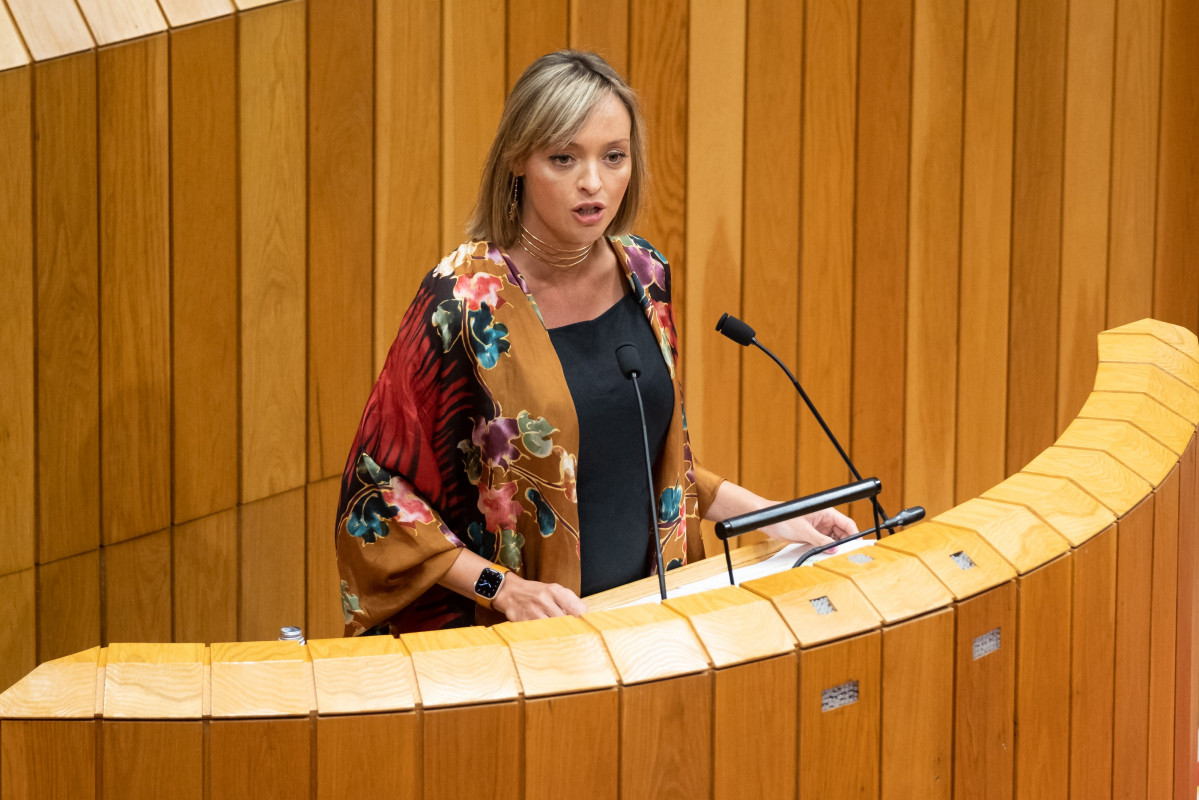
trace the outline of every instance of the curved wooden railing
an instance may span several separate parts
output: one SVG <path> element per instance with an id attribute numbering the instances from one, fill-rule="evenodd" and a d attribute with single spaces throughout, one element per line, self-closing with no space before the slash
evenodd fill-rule
<path id="1" fill-rule="evenodd" d="M 1188 331 L 1148 320 L 1101 333 L 1094 393 L 1061 438 L 1021 471 L 975 499 L 869 547 L 801 569 L 668 601 L 542 621 L 357 640 L 212 644 L 111 644 L 41 665 L 0 698 L 0 784 L 3 796 L 202 797 L 405 796 L 570 797 L 1031 798 L 1194 798 L 1197 714 L 1195 585 L 1199 504 L 1199 345 Z M 720 566 L 702 564 L 670 574 L 674 583 Z"/>

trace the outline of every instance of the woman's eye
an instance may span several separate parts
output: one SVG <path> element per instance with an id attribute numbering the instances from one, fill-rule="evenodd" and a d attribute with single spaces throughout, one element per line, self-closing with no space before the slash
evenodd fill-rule
<path id="1" fill-rule="evenodd" d="M 610 163 L 619 164 L 628 157 L 627 153 L 620 151 L 614 151 L 607 154 L 607 159 Z"/>
<path id="2" fill-rule="evenodd" d="M 549 160 L 554 164 L 563 166 L 568 165 L 571 161 L 571 156 L 567 154 L 557 154 L 549 156 Z"/>

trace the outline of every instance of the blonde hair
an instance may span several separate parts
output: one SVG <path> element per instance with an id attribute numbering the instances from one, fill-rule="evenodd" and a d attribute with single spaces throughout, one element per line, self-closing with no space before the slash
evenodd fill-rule
<path id="1" fill-rule="evenodd" d="M 508 97 L 481 178 L 477 201 L 466 232 L 473 239 L 493 241 L 502 247 L 512 246 L 519 237 L 519 218 L 508 220 L 507 209 L 513 195 L 516 178 L 513 169 L 539 149 L 566 145 L 583 126 L 592 110 L 608 96 L 614 96 L 625 106 L 631 120 L 630 157 L 631 176 L 622 202 L 604 235 L 617 236 L 629 233 L 637 215 L 648 179 L 644 123 L 635 93 L 614 69 L 595 53 L 570 50 L 561 50 L 542 56 L 527 68 Z"/>

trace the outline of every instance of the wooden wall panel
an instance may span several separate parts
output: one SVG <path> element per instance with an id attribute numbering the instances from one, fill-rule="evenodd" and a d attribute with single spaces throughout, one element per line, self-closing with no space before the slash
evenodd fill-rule
<path id="1" fill-rule="evenodd" d="M 308 195 L 308 480 L 340 475 L 372 382 L 371 318 L 373 219 L 372 165 L 373 141 L 374 0 L 309 0 L 308 70 L 309 74 Z"/>
<path id="2" fill-rule="evenodd" d="M 500 800 L 516 799 L 521 795 L 520 775 L 522 756 L 522 744 L 520 734 L 520 706 L 512 701 L 467 709 L 437 709 L 423 713 L 422 727 L 423 743 L 422 785 L 425 797 L 455 797 L 484 796 Z M 487 747 L 475 752 L 469 771 L 461 768 L 461 743 L 472 739 L 489 743 Z"/>
<path id="3" fill-rule="evenodd" d="M 1112 798 L 1143 797 L 1147 786 L 1150 659 L 1151 582 L 1152 578 L 1154 502 L 1152 495 L 1125 516 L 1118 524 L 1116 629 L 1114 687 Z"/>
<path id="4" fill-rule="evenodd" d="M 36 421 L 34 412 L 35 362 L 32 108 L 32 70 L 28 67 L 0 73 L 0 171 L 5 177 L 0 193 L 0 241 L 6 243 L 0 250 L 0 330 L 0 374 L 5 375 L 5 389 L 0 395 L 0 473 L 6 477 L 0 485 L 0 575 L 31 568 L 35 559 L 35 488 L 34 481 Z"/>
<path id="5" fill-rule="evenodd" d="M 238 635 L 239 641 L 275 640 L 282 626 L 302 626 L 305 610 L 305 490 L 299 489 L 242 506 L 240 524 Z M 327 592 L 336 587 L 314 587 Z"/>
<path id="6" fill-rule="evenodd" d="M 708 795 L 712 779 L 711 723 L 713 716 L 711 674 L 700 674 L 691 676 L 630 686 L 621 689 L 620 742 L 620 797 L 700 797 Z"/>
<path id="7" fill-rule="evenodd" d="M 1194 581 L 1199 572 L 1199 439 L 1193 438 L 1180 464 L 1179 539 L 1178 641 L 1176 651 L 1176 705 L 1174 746 L 1176 755 L 1199 752 L 1199 615 L 1196 608 L 1196 588 Z M 1199 777 L 1188 758 L 1175 758 L 1173 800 L 1190 800 L 1189 796 L 1199 783 Z"/>
<path id="8" fill-rule="evenodd" d="M 956 394 L 947 387 L 956 386 L 957 314 L 962 180 L 961 175 L 965 7 L 954 0 L 917 0 L 914 11 L 913 39 L 909 261 L 908 265 L 904 443 L 904 505 L 921 504 L 934 515 L 954 505 L 954 466 L 944 453 L 955 452 Z"/>
<path id="9" fill-rule="evenodd" d="M 305 474 L 305 310 L 306 300 L 305 261 L 305 141 L 306 119 L 305 94 L 305 6 L 296 0 L 239 15 L 239 97 L 241 300 L 241 502 L 254 501 L 303 484 Z"/>
<path id="10" fill-rule="evenodd" d="M 619 692 L 615 689 L 564 696 L 527 699 L 524 704 L 525 728 L 524 768 L 526 800 L 553 800 L 564 797 L 618 798 L 619 780 Z M 575 752 L 566 764 L 560 757 L 559 744 L 569 739 L 571 730 L 578 730 L 581 724 L 594 735 L 587 747 Z"/>
<path id="11" fill-rule="evenodd" d="M 594 51 L 601 55 L 621 74 L 627 77 L 629 73 L 629 0 L 572 0 L 569 4 L 569 35 L 571 48 Z"/>
<path id="12" fill-rule="evenodd" d="M 374 287 L 374 347 L 373 374 L 377 374 L 394 339 L 403 314 L 422 276 L 434 267 L 444 252 L 441 243 L 441 75 L 441 3 L 423 2 L 400 7 L 394 3 L 376 3 L 374 212 L 375 220 Z M 423 80 L 410 80 L 411 75 L 426 76 Z"/>
<path id="13" fill-rule="evenodd" d="M 1161 76 L 1161 112 L 1158 155 L 1157 220 L 1155 255 L 1153 314 L 1158 318 L 1199 332 L 1199 270 L 1194 269 L 1194 253 L 1199 251 L 1199 226 L 1193 225 L 1199 210 L 1199 194 L 1194 177 L 1199 171 L 1199 139 L 1193 134 L 1199 127 L 1199 84 L 1194 79 L 1199 70 L 1199 7 L 1185 0 L 1165 0 L 1163 7 L 1162 71 Z"/>
<path id="14" fill-rule="evenodd" d="M 962 144 L 962 217 L 960 270 L 955 500 L 959 502 L 975 497 L 1007 476 L 1005 457 L 1009 327 L 1009 289 L 1011 248 L 1013 131 L 1015 108 L 1016 4 L 996 0 L 970 3 L 967 16 L 964 114 Z"/>
<path id="15" fill-rule="evenodd" d="M 1179 529 L 1180 469 L 1176 467 L 1155 491 L 1152 554 L 1152 591 L 1151 602 L 1148 725 L 1148 785 L 1145 796 L 1168 798 L 1173 794 L 1174 738 L 1176 643 L 1179 588 Z M 1194 756 L 1199 764 L 1199 752 Z"/>
<path id="16" fill-rule="evenodd" d="M 1117 561 L 1117 533 L 1114 525 L 1072 552 L 1073 573 L 1071 660 L 1070 800 L 1102 800 L 1112 797 L 1113 710 Z"/>
<path id="17" fill-rule="evenodd" d="M 504 0 L 442 0 L 442 120 L 443 142 L 441 179 L 442 189 L 441 252 L 449 252 L 465 240 L 465 226 L 476 199 L 481 171 L 501 115 L 505 94 L 505 72 L 504 49 L 496 38 L 505 27 Z"/>
<path id="18" fill-rule="evenodd" d="M 334 538 L 336 511 L 340 488 L 340 477 L 334 477 L 317 483 L 309 484 L 307 489 L 306 600 L 306 623 L 304 627 L 307 638 L 336 638 L 343 635 L 344 625 L 339 588 L 340 580 L 337 567 Z"/>
<path id="19" fill-rule="evenodd" d="M 910 141 L 912 5 L 884 0 L 862 0 L 860 14 L 855 240 L 854 317 L 850 453 L 865 476 L 878 476 L 882 482 L 881 504 L 894 507 L 902 502 L 904 408 L 899 388 L 904 383 L 906 318 L 894 309 L 906 299 L 908 212 L 908 158 Z M 777 92 L 788 91 L 788 84 L 764 75 L 757 79 Z M 870 515 L 868 504 L 859 503 L 854 515 L 860 527 Z M 778 439 L 788 441 L 789 419 L 777 427 Z M 782 51 L 795 51 L 788 42 L 799 38 L 789 35 L 776 46 Z M 783 172 L 779 180 L 791 180 L 791 173 Z M 778 26 L 768 21 L 764 26 L 773 30 Z M 766 52 L 763 61 L 774 61 Z M 786 470 L 785 462 L 775 469 Z M 790 291 L 778 292 L 789 298 Z M 787 210 L 785 200 L 778 205 Z"/>
<path id="20" fill-rule="evenodd" d="M 104 548 L 104 582 L 105 642 L 172 642 L 172 559 L 170 530 L 165 530 Z"/>
<path id="21" fill-rule="evenodd" d="M 1076 1 L 1070 3 L 1067 50 L 1061 270 L 1060 285 L 1056 431 L 1062 431 L 1079 412 L 1093 383 L 1097 332 L 1105 328 L 1106 314 L 1111 133 L 1111 118 L 1116 0 Z"/>
<path id="22" fill-rule="evenodd" d="M 170 409 L 169 103 L 167 39 L 161 35 L 97 52 L 99 119 L 101 411 L 103 540 L 107 545 L 167 527 L 170 523 Z"/>
<path id="23" fill-rule="evenodd" d="M 1013 157 L 1013 204 L 1010 294 L 1006 473 L 1017 472 L 1056 437 L 1055 395 L 1046 388 L 1056 385 L 1057 361 L 1066 36 L 1067 0 L 1020 4 L 1017 21 L 1016 82 Z"/>
<path id="24" fill-rule="evenodd" d="M 5 690 L 37 666 L 37 635 L 36 582 L 35 569 L 29 569 L 0 576 L 0 595 L 6 598 L 7 612 L 0 622 L 0 652 L 4 655 L 0 660 L 0 693 Z"/>
<path id="25" fill-rule="evenodd" d="M 687 79 L 687 143 L 686 178 L 689 196 L 704 198 L 687 204 L 684 223 L 686 264 L 672 271 L 672 279 L 682 271 L 686 280 L 672 285 L 673 295 L 681 299 L 686 312 L 678 331 L 688 344 L 686 366 L 688 412 L 712 423 L 740 418 L 741 396 L 730 388 L 739 383 L 742 349 L 712 330 L 723 312 L 741 315 L 742 249 L 742 199 L 744 150 L 745 54 L 746 7 L 744 0 L 698 0 L 691 4 L 687 48 L 697 56 L 690 61 Z M 743 439 L 737 425 L 709 424 L 691 430 L 691 445 L 704 465 L 739 483 L 739 451 Z M 713 107 L 721 107 L 722 114 L 712 115 Z"/>
<path id="26" fill-rule="evenodd" d="M 102 773 L 101 784 L 104 797 L 120 797 L 135 800 L 169 797 L 181 800 L 201 800 L 203 796 L 203 723 L 199 721 L 118 721 L 106 720 L 100 728 L 102 740 Z"/>
<path id="27" fill-rule="evenodd" d="M 797 367 L 798 322 L 794 307 L 798 297 L 800 161 L 803 49 L 795 45 L 803 39 L 803 4 L 776 0 L 749 0 L 746 8 L 748 40 L 758 44 L 745 50 L 745 106 L 744 165 L 741 317 L 757 331 L 757 337 L 793 370 Z M 795 442 L 798 398 L 777 366 L 761 353 L 748 353 L 741 359 L 740 398 L 754 413 L 741 415 L 739 454 L 735 454 L 741 482 L 765 498 L 791 499 L 796 493 L 796 460 L 785 448 L 768 458 L 763 455 L 776 442 Z M 693 326 L 708 345 L 714 320 L 707 314 Z M 709 279 L 715 287 L 724 283 L 723 268 L 709 269 Z M 726 352 L 738 349 L 733 343 L 719 336 L 719 343 Z M 738 310 L 730 306 L 727 310 L 737 316 Z"/>
<path id="28" fill-rule="evenodd" d="M 205 773 L 211 780 L 207 797 L 217 800 L 254 797 L 259 800 L 286 800 L 310 795 L 311 779 L 311 722 L 307 719 L 277 720 L 260 720 L 215 721 L 209 722 L 209 743 Z"/>
<path id="29" fill-rule="evenodd" d="M 96 723 L 90 720 L 73 721 L 49 720 L 5 720 L 0 726 L 0 795 L 7 800 L 40 800 L 44 798 L 69 798 L 84 800 L 96 797 Z"/>
<path id="30" fill-rule="evenodd" d="M 238 498 L 238 249 L 236 31 L 233 19 L 223 19 L 170 33 L 172 261 L 171 281 L 174 523 L 180 523 L 235 506 Z"/>
<path id="31" fill-rule="evenodd" d="M 537 58 L 549 52 L 568 47 L 568 21 L 570 0 L 509 0 L 506 11 L 506 94 L 510 91 L 525 69 Z"/>
<path id="32" fill-rule="evenodd" d="M 688 254 L 685 250 L 687 123 L 687 95 L 689 56 L 689 13 L 687 4 L 663 0 L 629 0 L 627 78 L 637 90 L 646 122 L 648 141 L 648 165 L 652 179 L 651 191 L 643 207 L 637 232 L 648 240 L 672 263 L 672 288 L 677 329 L 684 330 Z M 687 351 L 684 343 L 684 379 L 688 371 Z M 689 391 L 700 391 L 689 380 L 684 384 Z M 702 462 L 705 455 L 696 449 L 696 457 Z M 689 420 L 693 436 L 698 426 Z"/>
<path id="33" fill-rule="evenodd" d="M 175 527 L 173 531 L 172 566 L 172 591 L 174 640 L 180 642 L 223 642 L 236 641 L 238 637 L 238 593 L 239 589 L 238 510 L 231 509 Z"/>
<path id="34" fill-rule="evenodd" d="M 99 645 L 101 641 L 100 561 L 98 549 L 40 566 L 37 570 L 37 594 L 39 605 L 37 617 L 37 657 L 40 662 L 68 655 Z"/>
<path id="35" fill-rule="evenodd" d="M 1116 43 L 1112 124 L 1110 255 L 1108 282 L 1107 328 L 1150 316 L 1153 309 L 1154 242 L 1156 223 L 1156 182 L 1161 64 L 1161 32 L 1162 0 L 1119 0 L 1116 16 Z"/>
<path id="36" fill-rule="evenodd" d="M 376 715 L 327 716 L 316 719 L 316 777 L 315 800 L 331 800 L 335 798 L 379 796 L 402 797 L 414 796 L 421 780 L 419 769 L 420 736 L 419 721 L 414 713 Z M 363 742 L 387 742 L 387 756 L 373 761 L 369 768 L 365 768 L 362 759 Z"/>
<path id="37" fill-rule="evenodd" d="M 44 563 L 97 548 L 100 538 L 100 478 L 99 271 L 97 263 L 96 62 L 93 52 L 36 65 L 34 79 L 34 159 L 37 292 L 36 321 L 37 353 L 37 477 L 38 563 Z M 72 510 L 70 525 L 61 525 L 59 516 L 69 486 Z"/>
<path id="38" fill-rule="evenodd" d="M 714 673 L 713 797 L 736 797 L 785 798 L 794 796 L 797 776 L 801 767 L 785 754 L 795 753 L 798 745 L 796 717 L 798 712 L 798 661 L 793 653 L 718 670 Z M 745 759 L 754 753 L 771 752 L 775 755 L 747 771 Z"/>
<path id="39" fill-rule="evenodd" d="M 847 0 L 807 4 L 804 46 L 803 170 L 799 318 L 799 379 L 834 433 L 848 430 L 850 412 L 850 386 L 848 366 L 851 362 L 853 283 L 854 159 L 856 137 L 857 39 L 857 3 Z M 800 411 L 798 480 L 801 494 L 846 482 L 849 472 L 811 416 Z"/>

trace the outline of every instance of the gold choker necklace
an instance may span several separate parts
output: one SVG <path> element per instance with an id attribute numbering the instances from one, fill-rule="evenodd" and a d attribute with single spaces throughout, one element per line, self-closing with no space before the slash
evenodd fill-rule
<path id="1" fill-rule="evenodd" d="M 518 243 L 529 255 L 545 264 L 560 269 L 570 268 L 576 266 L 586 260 L 594 246 L 595 241 L 579 249 L 569 249 L 559 248 L 540 239 L 525 228 L 522 223 Z"/>

